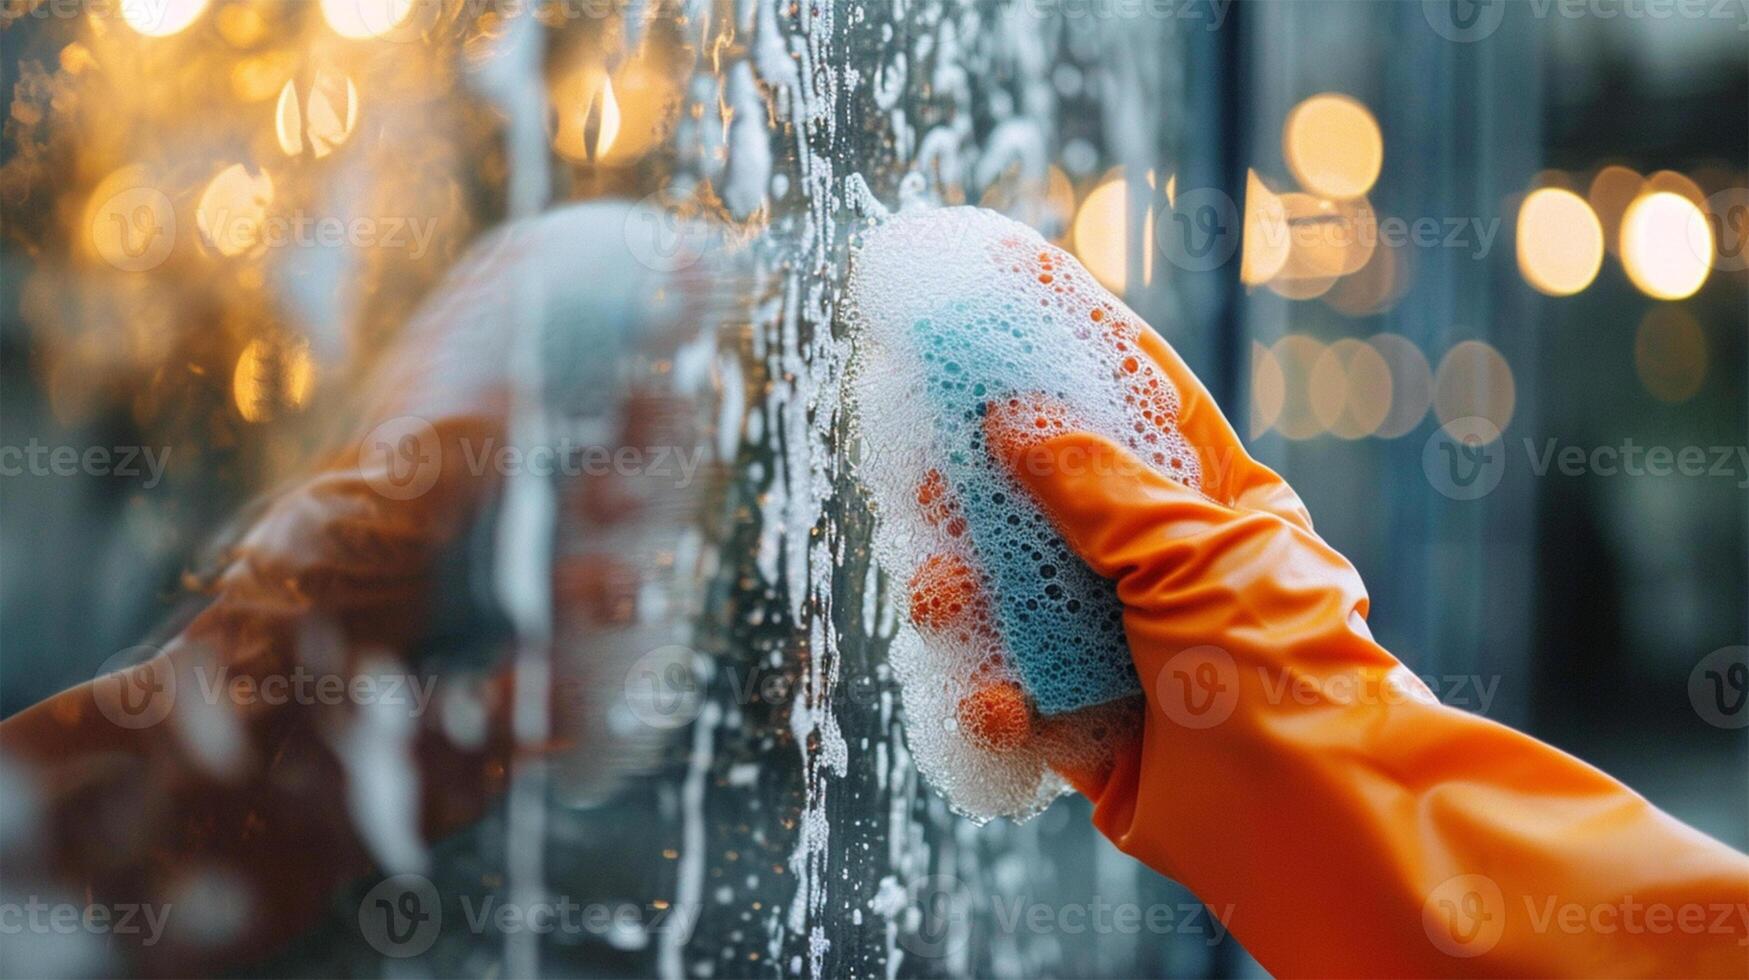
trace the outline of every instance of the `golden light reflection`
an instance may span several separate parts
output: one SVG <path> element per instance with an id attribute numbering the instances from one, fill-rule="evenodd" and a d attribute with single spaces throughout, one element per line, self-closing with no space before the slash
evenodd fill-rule
<path id="1" fill-rule="evenodd" d="M 246 49 L 258 44 L 267 34 L 268 26 L 261 9 L 257 5 L 244 3 L 229 3 L 220 7 L 215 16 L 215 24 L 221 37 L 235 48 Z"/>
<path id="2" fill-rule="evenodd" d="M 209 0 L 153 0 L 146 2 L 135 1 L 120 3 L 122 17 L 131 28 L 140 34 L 149 37 L 165 37 L 173 35 L 185 29 L 201 16 L 209 5 Z"/>
<path id="3" fill-rule="evenodd" d="M 1308 393 L 1311 409 L 1321 425 L 1339 438 L 1354 440 L 1376 432 L 1389 412 L 1392 400 L 1392 377 L 1390 367 L 1377 350 L 1362 341 L 1345 338 L 1330 344 L 1313 364 L 1308 381 Z"/>
<path id="4" fill-rule="evenodd" d="M 281 410 L 299 408 L 307 403 L 315 380 L 315 366 L 307 342 L 300 339 L 257 338 L 245 347 L 234 368 L 232 380 L 233 398 L 239 413 L 247 422 L 268 421 Z"/>
<path id="5" fill-rule="evenodd" d="M 1661 401 L 1676 403 L 1688 400 L 1698 392 L 1707 375 L 1709 357 L 1707 341 L 1699 323 L 1684 308 L 1673 306 L 1656 306 L 1649 311 L 1637 327 L 1634 350 L 1636 373 L 1647 391 Z"/>
<path id="6" fill-rule="evenodd" d="M 347 140 L 357 125 L 359 104 L 357 88 L 351 78 L 340 72 L 324 69 L 317 72 L 306 96 L 301 101 L 295 80 L 288 80 L 280 92 L 275 115 L 275 129 L 280 148 L 288 155 L 297 156 L 308 150 L 317 159 L 327 156 Z"/>
<path id="7" fill-rule="evenodd" d="M 1253 340 L 1252 347 L 1251 408 L 1250 435 L 1254 438 L 1267 431 L 1278 419 L 1286 398 L 1286 384 L 1281 365 L 1270 349 Z"/>
<path id="8" fill-rule="evenodd" d="M 275 98 L 295 75 L 299 61 L 294 51 L 286 49 L 240 58 L 233 64 L 230 75 L 232 90 L 238 99 L 247 103 L 260 102 Z"/>
<path id="9" fill-rule="evenodd" d="M 240 162 L 223 169 L 210 181 L 200 197 L 196 211 L 197 224 L 206 244 L 221 255 L 232 257 L 248 253 L 260 243 L 274 195 L 273 181 L 265 172 L 252 173 Z"/>
<path id="10" fill-rule="evenodd" d="M 1670 190 L 1644 194 L 1630 205 L 1623 219 L 1621 231 L 1621 251 L 1624 268 L 1633 284 L 1649 297 L 1666 300 L 1683 299 L 1695 293 L 1707 279 L 1715 246 L 1712 231 L 1702 210 L 1686 197 Z"/>
<path id="11" fill-rule="evenodd" d="M 173 201 L 159 188 L 156 174 L 141 165 L 129 165 L 114 171 L 100 182 L 88 198 L 81 224 L 93 254 L 114 268 L 135 272 L 156 268 L 171 255 L 177 236 L 177 216 Z"/>
<path id="12" fill-rule="evenodd" d="M 1610 165 L 1600 169 L 1592 180 L 1586 197 L 1602 228 L 1606 250 L 1612 255 L 1619 255 L 1618 237 L 1622 217 L 1630 203 L 1642 193 L 1645 180 L 1638 172 L 1624 166 Z"/>
<path id="13" fill-rule="evenodd" d="M 1644 193 L 1650 193 L 1662 191 L 1676 194 L 1686 199 L 1702 210 L 1706 207 L 1706 194 L 1694 180 L 1679 172 L 1668 170 L 1661 170 L 1648 175 L 1645 182 Z"/>
<path id="14" fill-rule="evenodd" d="M 1358 271 L 1366 265 L 1378 244 L 1376 216 L 1365 199 L 1332 201 L 1309 194 L 1294 192 L 1280 197 L 1286 215 L 1288 253 L 1277 273 L 1268 283 L 1270 290 L 1290 299 L 1310 299 L 1327 293 L 1338 279 Z"/>
<path id="15" fill-rule="evenodd" d="M 1603 229 L 1587 201 L 1567 189 L 1541 188 L 1526 196 L 1519 210 L 1516 237 L 1518 266 L 1525 280 L 1538 291 L 1550 296 L 1566 296 L 1580 292 L 1592 282 L 1601 266 L 1604 250 Z"/>
<path id="16" fill-rule="evenodd" d="M 593 156 L 597 159 L 603 158 L 614 145 L 621 129 L 621 112 L 614 90 L 611 74 L 603 77 L 601 93 L 597 103 L 596 135 L 593 144 Z"/>
<path id="17" fill-rule="evenodd" d="M 321 9 L 325 20 L 336 33 L 348 39 L 361 40 L 382 36 L 400 26 L 412 10 L 417 0 L 321 0 Z"/>
<path id="18" fill-rule="evenodd" d="M 1305 440 L 1322 433 L 1326 428 L 1312 407 L 1310 377 L 1315 366 L 1325 350 L 1325 345 L 1307 335 L 1289 334 L 1276 341 L 1271 350 L 1282 374 L 1282 407 L 1275 423 L 1276 430 L 1289 440 Z"/>
<path id="19" fill-rule="evenodd" d="M 1373 433 L 1380 438 L 1398 438 L 1414 430 L 1426 414 L 1432 402 L 1433 392 L 1432 370 L 1425 355 L 1415 343 L 1402 335 L 1391 333 L 1380 333 L 1369 339 L 1368 343 L 1389 367 L 1392 392 L 1389 409 Z"/>
<path id="20" fill-rule="evenodd" d="M 1127 183 L 1120 174 L 1101 183 L 1081 202 L 1073 224 L 1074 251 L 1080 260 L 1103 286 L 1121 295 L 1127 286 L 1129 254 Z M 1151 212 L 1145 216 L 1141 236 L 1143 253 L 1141 261 L 1144 285 L 1150 278 L 1154 259 L 1154 222 Z"/>
<path id="21" fill-rule="evenodd" d="M 574 162 L 600 162 L 618 141 L 622 125 L 622 115 L 611 76 L 600 68 L 585 67 L 570 74 L 556 84 L 552 95 L 556 121 L 552 142 L 555 152 Z"/>
<path id="22" fill-rule="evenodd" d="M 1506 429 L 1515 411 L 1516 397 L 1513 373 L 1505 359 L 1495 348 L 1483 341 L 1462 341 L 1448 350 L 1435 373 L 1433 402 L 1436 415 L 1442 424 L 1469 417 L 1485 418 L 1501 431 Z"/>
<path id="23" fill-rule="evenodd" d="M 1378 124 L 1370 111 L 1357 100 L 1342 94 L 1323 93 L 1304 100 L 1290 112 L 1283 126 L 1283 149 L 1287 164 L 1302 188 L 1324 197 L 1342 199 L 1362 196 L 1372 188 L 1382 168 L 1383 144 Z"/>
<path id="24" fill-rule="evenodd" d="M 1351 317 L 1376 316 L 1393 308 L 1407 292 L 1411 284 L 1413 272 L 1411 249 L 1405 244 L 1394 246 L 1381 239 L 1364 267 L 1341 279 L 1323 298 L 1325 303 L 1337 311 Z"/>
<path id="25" fill-rule="evenodd" d="M 1254 286 L 1264 284 L 1277 275 L 1288 258 L 1290 248 L 1286 210 L 1280 197 L 1272 192 L 1252 169 L 1247 172 L 1246 209 L 1242 243 L 1240 278 L 1244 284 Z M 1175 195 L 1175 177 L 1166 183 L 1169 205 Z"/>

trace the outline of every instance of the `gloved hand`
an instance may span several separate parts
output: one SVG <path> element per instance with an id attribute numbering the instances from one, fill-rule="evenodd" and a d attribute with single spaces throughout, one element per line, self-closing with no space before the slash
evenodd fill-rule
<path id="1" fill-rule="evenodd" d="M 1096 804 L 1094 822 L 1119 848 L 1186 885 L 1207 903 L 1233 908 L 1232 931 L 1266 968 L 1279 975 L 1652 975 L 1749 976 L 1749 858 L 1684 825 L 1595 768 L 1496 722 L 1442 705 L 1369 633 L 1366 592 L 1352 565 L 1314 533 L 1304 506 L 1286 482 L 1250 458 L 1204 388 L 1160 337 L 1143 327 L 1140 347 L 1177 386 L 1183 403 L 1177 425 L 1202 458 L 1200 486 L 1180 486 L 1105 438 L 1074 430 L 1047 404 L 1012 401 L 988 406 L 988 439 L 1079 556 L 1116 585 L 1147 707 L 1139 735 L 1121 739 L 1108 766 L 1063 773 Z"/>

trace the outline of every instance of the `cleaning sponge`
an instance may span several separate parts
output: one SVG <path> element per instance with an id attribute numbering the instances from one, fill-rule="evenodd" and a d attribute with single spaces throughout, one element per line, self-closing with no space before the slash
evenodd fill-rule
<path id="1" fill-rule="evenodd" d="M 909 614 L 890 655 L 902 687 L 912 748 L 926 774 L 959 808 L 975 816 L 1022 815 L 1040 807 L 1062 789 L 1044 760 L 1043 720 L 1115 701 L 1139 693 L 1115 589 L 1076 557 L 1009 473 L 1008 445 L 991 445 L 989 415 L 1047 431 L 1074 428 L 1104 434 L 1187 486 L 1201 486 L 1198 459 L 1175 429 L 1179 401 L 1174 387 L 1135 346 L 1143 323 L 1065 253 L 1022 224 L 981 208 L 951 208 L 898 214 L 866 234 L 853 255 L 847 309 L 856 348 L 851 375 L 855 426 L 863 445 L 859 476 L 877 509 L 876 558 L 904 588 Z"/>

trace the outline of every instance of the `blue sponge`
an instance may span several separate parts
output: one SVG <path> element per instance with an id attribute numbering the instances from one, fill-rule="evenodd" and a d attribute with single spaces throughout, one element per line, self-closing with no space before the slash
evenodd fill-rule
<path id="1" fill-rule="evenodd" d="M 866 234 L 853 253 L 845 305 L 854 351 L 848 381 L 853 425 L 860 442 L 859 478 L 876 509 L 875 554 L 901 596 L 905 616 L 888 654 L 902 692 L 910 751 L 926 777 L 962 812 L 978 817 L 1033 813 L 1063 788 L 1045 761 L 1106 751 L 1108 746 L 1053 743 L 1064 731 L 1111 732 L 1141 689 L 1128 651 L 1116 588 L 1080 561 L 988 443 L 987 415 L 992 409 L 1057 431 L 1074 428 L 1104 435 L 1187 487 L 1202 487 L 1198 461 L 1177 430 L 1179 393 L 1137 345 L 1147 327 L 1067 254 L 1007 217 L 974 207 L 900 213 Z M 1099 725 L 1052 725 L 1047 719 L 1070 712 L 1096 712 Z"/>

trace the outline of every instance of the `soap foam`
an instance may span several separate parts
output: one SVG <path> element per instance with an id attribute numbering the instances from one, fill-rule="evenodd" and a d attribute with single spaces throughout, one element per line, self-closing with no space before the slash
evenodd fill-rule
<path id="1" fill-rule="evenodd" d="M 1076 428 L 1104 435 L 1186 486 L 1201 488 L 1199 462 L 1177 430 L 1178 392 L 1136 345 L 1144 324 L 1068 255 L 1025 226 L 992 211 L 962 207 L 899 214 L 866 234 L 853 256 L 846 309 L 856 346 L 851 375 L 854 419 L 862 450 L 858 473 L 876 508 L 875 556 L 901 589 L 909 620 L 899 628 L 889 655 L 902 690 L 912 751 L 924 773 L 958 810 L 975 817 L 1030 815 L 1063 791 L 1063 782 L 1045 763 L 1076 759 L 1096 767 L 1093 730 L 1107 742 L 1131 714 L 1113 704 L 1140 694 L 1114 586 L 1081 562 L 987 444 L 985 415 L 993 410 L 1034 420 L 1044 433 Z M 1059 723 L 1067 712 L 1077 712 L 1077 725 Z"/>

